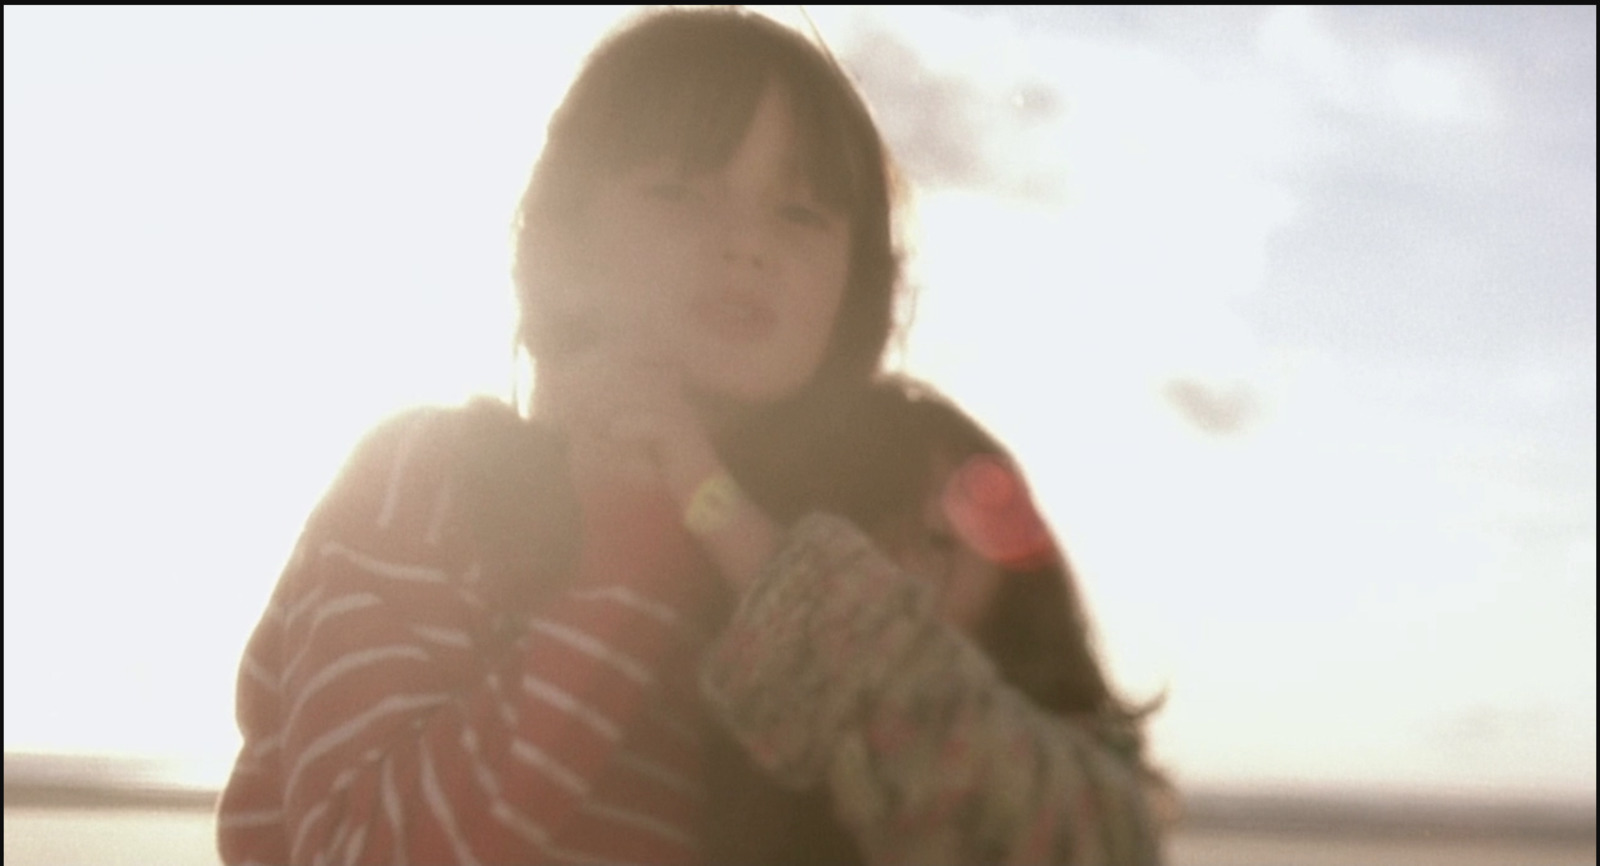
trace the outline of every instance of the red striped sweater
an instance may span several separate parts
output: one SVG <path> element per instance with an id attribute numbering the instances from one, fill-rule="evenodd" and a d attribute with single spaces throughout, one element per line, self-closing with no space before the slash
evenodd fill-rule
<path id="1" fill-rule="evenodd" d="M 687 863 L 698 859 L 700 752 L 692 676 L 697 644 L 685 622 L 711 581 L 689 543 L 659 515 L 611 513 L 607 527 L 586 526 L 585 537 L 645 539 L 626 549 L 585 543 L 574 584 L 526 617 L 520 638 L 496 643 L 498 613 L 482 587 L 483 560 L 452 502 L 453 412 L 412 413 L 379 429 L 362 445 L 310 520 L 244 655 L 236 707 L 245 742 L 219 807 L 219 848 L 226 864 L 376 863 L 397 864 L 590 862 Z"/>

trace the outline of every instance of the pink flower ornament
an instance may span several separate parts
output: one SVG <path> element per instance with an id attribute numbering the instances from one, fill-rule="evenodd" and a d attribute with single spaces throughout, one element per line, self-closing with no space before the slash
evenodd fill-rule
<path id="1" fill-rule="evenodd" d="M 1055 547 L 1048 529 L 1041 518 L 1022 479 L 1013 467 L 993 454 L 977 454 L 969 458 L 952 474 L 943 491 L 942 504 L 947 518 L 962 541 L 985 558 L 1007 569 L 1026 570 L 1044 565 L 1055 556 Z"/>

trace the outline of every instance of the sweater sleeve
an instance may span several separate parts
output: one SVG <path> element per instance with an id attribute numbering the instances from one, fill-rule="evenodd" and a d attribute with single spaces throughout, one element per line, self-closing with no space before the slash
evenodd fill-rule
<path id="1" fill-rule="evenodd" d="M 689 666 L 691 640 L 685 621 L 695 590 L 682 561 L 613 554 L 586 557 L 574 584 L 530 615 L 521 638 L 490 660 L 494 614 L 478 591 L 480 569 L 468 531 L 452 515 L 448 440 L 438 417 L 416 417 L 388 426 L 365 442 L 314 515 L 244 656 L 237 709 L 245 743 L 219 810 L 219 844 L 226 863 L 520 863 L 581 858 L 584 852 L 569 849 L 577 816 L 594 806 L 596 782 L 636 730 L 663 679 Z M 692 758 L 676 769 L 692 778 Z"/>
<path id="2" fill-rule="evenodd" d="M 1096 727 L 1046 713 L 1004 682 L 980 649 L 937 617 L 932 590 L 897 567 L 846 520 L 814 514 L 800 521 L 750 590 L 701 668 L 702 688 L 713 710 L 765 769 L 794 788 L 827 782 L 841 820 L 853 831 L 870 863 L 886 864 L 1073 863 L 1149 864 L 1160 861 L 1158 845 L 1139 776 L 1114 744 L 1095 734 Z"/>

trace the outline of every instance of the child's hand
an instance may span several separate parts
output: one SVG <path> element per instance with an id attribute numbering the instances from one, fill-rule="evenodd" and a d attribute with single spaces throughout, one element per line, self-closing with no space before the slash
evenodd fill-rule
<path id="1" fill-rule="evenodd" d="M 652 489 L 683 503 L 701 480 L 722 467 L 703 424 L 684 396 L 678 373 L 672 365 L 624 347 L 605 343 L 549 366 L 540 376 L 540 409 L 569 435 L 574 479 L 581 489 L 588 486 Z"/>
<path id="2" fill-rule="evenodd" d="M 541 371 L 542 406 L 568 433 L 574 483 L 586 509 L 598 518 L 601 511 L 616 511 L 615 502 L 626 501 L 661 504 L 660 520 L 673 522 L 673 536 L 687 539 L 685 520 L 704 484 L 728 476 L 699 415 L 686 400 L 675 368 L 614 347 L 601 347 L 562 361 L 558 369 Z M 723 506 L 715 531 L 694 530 L 701 545 L 711 557 L 723 579 L 735 588 L 744 587 L 775 549 L 777 529 L 762 510 L 735 491 Z"/>

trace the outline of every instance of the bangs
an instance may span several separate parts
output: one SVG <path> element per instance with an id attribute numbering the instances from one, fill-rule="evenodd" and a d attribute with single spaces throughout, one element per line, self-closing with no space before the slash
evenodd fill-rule
<path id="1" fill-rule="evenodd" d="M 781 86 L 793 116 L 797 167 L 820 203 L 855 217 L 866 207 L 861 190 L 871 186 L 870 168 L 876 157 L 858 129 L 863 119 L 854 117 L 854 106 L 840 103 L 840 71 L 819 64 L 782 37 L 756 41 L 748 39 L 749 20 L 729 20 L 746 38 L 734 40 L 702 19 L 674 29 L 672 19 L 664 19 L 649 45 L 603 47 L 577 87 L 587 92 L 568 101 L 576 110 L 569 116 L 558 116 L 551 125 L 550 146 L 562 148 L 582 175 L 593 177 L 666 160 L 694 174 L 724 167 L 741 143 L 769 86 Z"/>

